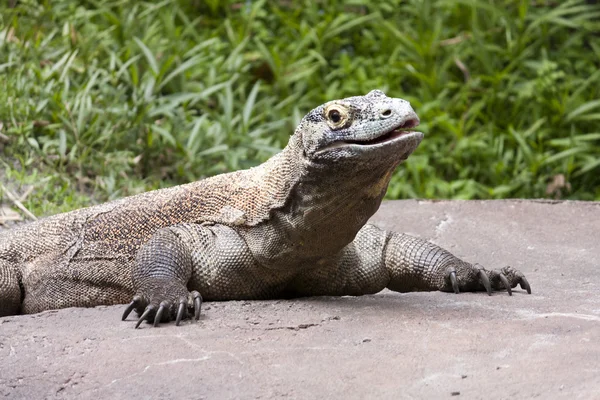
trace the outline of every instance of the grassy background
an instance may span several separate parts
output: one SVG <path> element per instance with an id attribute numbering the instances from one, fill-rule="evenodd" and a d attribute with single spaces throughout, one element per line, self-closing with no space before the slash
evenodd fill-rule
<path id="1" fill-rule="evenodd" d="M 376 87 L 411 102 L 419 115 L 426 138 L 415 154 L 394 174 L 388 198 L 472 198 L 541 197 L 600 200 L 600 6 L 588 1 L 450 0 L 251 1 L 9 0 L 0 4 L 0 179 L 17 194 L 31 188 L 24 204 L 36 215 L 45 215 L 258 164 L 283 147 L 303 113 L 328 100 L 365 93 Z"/>

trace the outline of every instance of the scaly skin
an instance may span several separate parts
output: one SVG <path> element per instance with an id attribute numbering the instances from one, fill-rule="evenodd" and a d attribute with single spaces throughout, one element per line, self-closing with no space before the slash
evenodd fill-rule
<path id="1" fill-rule="evenodd" d="M 260 166 L 172 188 L 150 192 L 97 206 L 58 215 L 0 234 L 0 316 L 74 306 L 88 307 L 104 304 L 122 304 L 131 300 L 124 313 L 124 320 L 134 308 L 139 316 L 136 327 L 145 319 L 156 324 L 174 319 L 177 325 L 191 310 L 198 319 L 202 300 L 257 299 L 321 295 L 358 295 L 375 293 L 385 288 L 401 292 L 417 290 L 465 291 L 510 289 L 518 284 L 530 293 L 530 288 L 522 273 L 509 267 L 496 271 L 462 261 L 441 248 L 423 240 L 399 233 L 386 232 L 366 223 L 379 207 L 394 169 L 414 151 L 423 137 L 422 133 L 408 130 L 419 124 L 418 117 L 406 101 L 387 97 L 379 90 L 365 95 L 329 102 L 309 112 L 303 119 L 284 150 Z"/>

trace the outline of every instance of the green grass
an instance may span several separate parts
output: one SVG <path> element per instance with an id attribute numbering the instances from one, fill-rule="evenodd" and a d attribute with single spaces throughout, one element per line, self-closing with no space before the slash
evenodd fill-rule
<path id="1" fill-rule="evenodd" d="M 258 164 L 282 148 L 303 114 L 324 101 L 379 89 L 410 101 L 420 116 L 426 140 L 393 177 L 388 198 L 471 198 L 541 197 L 600 200 L 600 6 L 580 1 L 457 0 L 435 1 L 236 1 L 22 0 L 0 4 L 0 142 L 2 177 L 16 193 L 35 185 L 24 205 L 36 214 L 45 215 Z"/>

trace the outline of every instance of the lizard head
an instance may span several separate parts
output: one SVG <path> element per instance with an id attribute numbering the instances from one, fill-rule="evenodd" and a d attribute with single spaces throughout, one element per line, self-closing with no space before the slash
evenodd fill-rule
<path id="1" fill-rule="evenodd" d="M 305 157 L 311 160 L 375 159 L 386 163 L 403 161 L 414 151 L 423 138 L 423 133 L 410 130 L 419 124 L 419 119 L 407 100 L 387 97 L 382 91 L 374 90 L 365 95 L 331 101 L 310 111 L 302 120 L 296 131 L 296 135 L 301 137 Z"/>

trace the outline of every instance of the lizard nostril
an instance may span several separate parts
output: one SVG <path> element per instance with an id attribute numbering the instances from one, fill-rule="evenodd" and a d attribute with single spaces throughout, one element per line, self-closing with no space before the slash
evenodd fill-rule
<path id="1" fill-rule="evenodd" d="M 392 110 L 391 109 L 387 109 L 381 112 L 381 116 L 386 117 L 387 117 L 391 116 L 392 112 Z"/>

